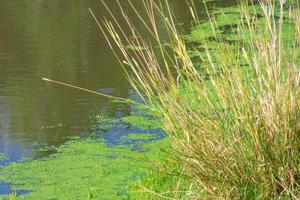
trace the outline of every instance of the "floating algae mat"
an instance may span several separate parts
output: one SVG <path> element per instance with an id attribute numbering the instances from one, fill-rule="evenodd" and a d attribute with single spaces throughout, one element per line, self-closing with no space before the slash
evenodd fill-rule
<path id="1" fill-rule="evenodd" d="M 8 159 L 8 158 L 5 154 L 1 153 L 0 154 L 0 161 L 3 161 Z"/>
<path id="2" fill-rule="evenodd" d="M 0 168 L 0 182 L 8 183 L 14 192 L 12 194 L 0 195 L 0 200 L 5 199 L 102 199 L 130 199 L 137 194 L 133 191 L 141 177 L 149 174 L 150 170 L 149 163 L 144 160 L 158 161 L 163 157 L 161 149 L 167 147 L 168 141 L 160 128 L 161 123 L 148 112 L 138 109 L 138 111 L 129 116 L 118 119 L 106 117 L 100 114 L 96 119 L 95 133 L 102 138 L 96 137 L 83 139 L 75 138 L 59 147 L 52 146 L 36 149 L 36 151 L 46 151 L 50 150 L 56 152 L 50 156 L 35 160 L 23 160 L 20 162 L 15 162 Z M 122 130 L 122 135 L 118 138 L 117 142 L 110 142 L 105 136 L 112 134 L 117 130 Z M 0 155 L 0 159 L 6 159 L 5 155 Z"/>
<path id="3" fill-rule="evenodd" d="M 151 142 L 142 144 L 146 151 L 142 153 L 134 150 L 129 145 L 125 146 L 120 145 L 109 148 L 100 140 L 96 139 L 79 139 L 68 142 L 57 149 L 57 153 L 44 159 L 34 160 L 26 162 L 15 163 L 2 167 L 0 181 L 12 183 L 14 191 L 24 190 L 32 192 L 21 195 L 16 195 L 12 194 L 4 196 L 0 196 L 0 199 L 81 199 L 130 199 L 130 187 L 138 178 L 144 174 L 147 167 L 147 162 L 143 161 L 145 157 L 152 159 L 157 159 L 160 155 L 159 147 L 166 145 L 166 140 Z"/>

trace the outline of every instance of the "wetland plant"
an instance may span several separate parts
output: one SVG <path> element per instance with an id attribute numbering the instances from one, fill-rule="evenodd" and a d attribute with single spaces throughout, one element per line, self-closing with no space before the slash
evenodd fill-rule
<path id="1" fill-rule="evenodd" d="M 151 43 L 143 39 L 120 5 L 120 9 L 133 37 L 128 37 L 112 14 L 112 20 L 99 20 L 93 15 L 115 54 L 124 68 L 133 87 L 152 111 L 163 121 L 162 127 L 168 135 L 172 145 L 169 157 L 180 166 L 180 175 L 166 172 L 166 177 L 175 176 L 179 179 L 165 191 L 150 184 L 146 190 L 154 198 L 215 199 L 297 199 L 300 195 L 300 171 L 299 167 L 300 131 L 300 112 L 299 31 L 300 24 L 297 6 L 289 7 L 285 5 L 285 0 L 259 0 L 258 3 L 242 1 L 236 9 L 238 22 L 219 22 L 217 16 L 208 12 L 209 25 L 207 30 L 201 30 L 201 23 L 194 27 L 210 37 L 203 35 L 198 43 L 201 48 L 193 47 L 193 60 L 189 55 L 191 49 L 187 47 L 186 40 L 177 27 L 169 5 L 162 6 L 153 0 L 144 0 L 145 12 L 137 10 L 129 0 L 132 9 L 153 37 Z M 192 1 L 190 10 L 195 21 L 200 21 Z M 145 48 L 133 51 L 127 46 L 141 46 Z M 161 26 L 169 39 L 161 36 Z M 226 14 L 220 12 L 219 19 L 225 19 Z M 227 25 L 227 34 L 219 23 Z M 182 179 L 189 187 L 182 187 Z"/>

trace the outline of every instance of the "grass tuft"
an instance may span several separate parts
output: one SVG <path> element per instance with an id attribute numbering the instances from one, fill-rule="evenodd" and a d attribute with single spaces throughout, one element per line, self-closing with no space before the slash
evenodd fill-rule
<path id="1" fill-rule="evenodd" d="M 241 1 L 238 8 L 238 22 L 233 25 L 229 18 L 223 17 L 220 23 L 214 15 L 208 12 L 209 24 L 206 24 L 207 31 L 196 29 L 192 33 L 201 39 L 201 49 L 193 48 L 193 60 L 189 57 L 190 49 L 186 46 L 185 39 L 177 28 L 169 5 L 162 7 L 153 0 L 144 1 L 146 13 L 140 13 L 128 0 L 131 7 L 153 37 L 151 43 L 144 41 L 120 5 L 120 10 L 130 29 L 133 37 L 128 37 L 116 20 L 106 20 L 97 22 L 125 70 L 133 87 L 152 111 L 163 121 L 162 127 L 169 137 L 173 148 L 169 153 L 170 159 L 180 166 L 180 174 L 165 171 L 167 177 L 177 177 L 177 181 L 172 184 L 170 191 L 164 191 L 146 188 L 146 192 L 158 198 L 217 199 L 297 199 L 300 195 L 299 187 L 300 111 L 300 83 L 299 60 L 299 10 L 297 6 L 286 5 L 284 0 L 275 1 L 269 0 L 259 1 L 258 5 L 251 2 Z M 225 24 L 231 33 L 230 41 L 224 37 L 224 29 L 220 29 Z M 144 47 L 143 50 L 130 51 L 127 45 Z M 160 36 L 161 26 L 165 29 L 169 39 Z M 200 21 L 196 15 L 194 9 L 191 9 L 196 21 Z M 188 182 L 189 187 L 183 187 L 183 182 Z"/>

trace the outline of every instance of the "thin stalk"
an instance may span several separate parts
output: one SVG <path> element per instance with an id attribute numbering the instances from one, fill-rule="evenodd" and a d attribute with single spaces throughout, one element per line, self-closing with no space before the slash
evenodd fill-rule
<path id="1" fill-rule="evenodd" d="M 43 77 L 42 80 L 45 81 L 61 85 L 68 87 L 69 87 L 83 91 L 94 94 L 105 97 L 109 98 L 114 99 L 120 100 L 128 102 L 130 100 L 123 98 L 110 95 L 95 91 L 84 88 L 77 86 L 76 86 L 62 82 L 54 80 L 53 80 L 46 78 Z"/>

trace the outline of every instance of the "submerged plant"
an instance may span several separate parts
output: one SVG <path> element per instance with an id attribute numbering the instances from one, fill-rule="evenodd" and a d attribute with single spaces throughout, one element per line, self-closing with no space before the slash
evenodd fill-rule
<path id="1" fill-rule="evenodd" d="M 286 10 L 284 0 L 275 1 L 269 0 L 259 1 L 258 6 L 251 2 L 242 1 L 238 8 L 238 23 L 229 29 L 234 35 L 234 40 L 229 41 L 225 39 L 216 18 L 209 14 L 209 38 L 201 36 L 201 50 L 193 49 L 197 59 L 197 65 L 189 56 L 189 51 L 181 34 L 176 25 L 168 2 L 164 8 L 152 0 L 144 0 L 146 15 L 135 9 L 130 0 L 129 4 L 152 35 L 154 40 L 149 45 L 140 35 L 120 5 L 120 11 L 127 22 L 134 39 L 129 38 L 112 14 L 112 22 L 107 20 L 97 21 L 99 26 L 116 55 L 123 55 L 118 57 L 126 72 L 133 87 L 151 110 L 164 121 L 162 127 L 172 142 L 172 150 L 169 155 L 180 165 L 181 173 L 177 181 L 168 191 L 146 190 L 156 198 L 223 199 L 245 199 L 298 198 L 300 194 L 299 178 L 300 174 L 299 163 L 300 135 L 300 91 L 299 50 L 296 45 L 299 35 L 299 17 L 288 18 L 290 12 L 299 13 L 297 8 Z M 129 51 L 127 45 L 146 47 L 140 51 Z M 161 37 L 159 27 L 163 26 L 168 36 L 168 41 Z M 181 179 L 189 181 L 189 187 L 181 189 Z M 197 11 L 191 7 L 192 14 L 197 21 Z M 167 176 L 176 176 L 169 172 Z M 156 24 L 159 18 L 160 24 Z"/>

